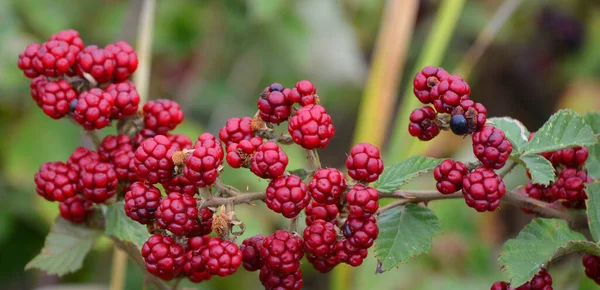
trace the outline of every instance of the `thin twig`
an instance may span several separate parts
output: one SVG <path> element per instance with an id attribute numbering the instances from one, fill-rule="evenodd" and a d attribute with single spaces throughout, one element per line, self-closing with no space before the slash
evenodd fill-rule
<path id="1" fill-rule="evenodd" d="M 517 162 L 512 161 L 510 165 L 502 172 L 498 175 L 502 178 L 503 178 L 511 172 L 518 164 Z"/>
<path id="2" fill-rule="evenodd" d="M 200 209 L 210 207 L 216 207 L 222 205 L 231 204 L 235 205 L 245 203 L 249 203 L 253 201 L 259 200 L 263 200 L 266 195 L 264 192 L 251 192 L 247 193 L 242 193 L 238 195 L 226 198 L 214 196 L 204 202 L 199 208 Z"/>
<path id="3" fill-rule="evenodd" d="M 96 148 L 97 148 L 100 146 L 101 142 L 96 130 L 85 130 L 85 133 L 90 139 Z"/>
<path id="4" fill-rule="evenodd" d="M 316 171 L 317 170 L 321 168 L 321 166 L 317 151 L 315 150 L 317 149 L 308 150 L 307 148 L 306 153 L 306 158 L 310 165 L 312 170 Z"/>
<path id="5" fill-rule="evenodd" d="M 140 98 L 140 104 L 142 104 L 141 108 L 148 98 L 149 90 L 149 85 L 151 66 L 151 53 L 154 24 L 154 20 L 156 1 L 154 0 L 143 0 L 143 5 L 141 11 L 141 16 L 138 25 L 138 32 L 136 52 L 139 60 L 138 68 L 134 76 L 134 82 Z"/>
<path id="6" fill-rule="evenodd" d="M 297 232 L 298 224 L 298 216 L 293 217 L 295 218 L 290 219 L 289 224 L 288 231 L 292 233 L 295 232 Z"/>
<path id="7" fill-rule="evenodd" d="M 217 189 L 219 193 L 224 193 L 229 196 L 236 196 L 241 194 L 241 192 L 239 190 L 232 186 L 222 183 L 220 178 L 217 178 L 213 184 Z"/>

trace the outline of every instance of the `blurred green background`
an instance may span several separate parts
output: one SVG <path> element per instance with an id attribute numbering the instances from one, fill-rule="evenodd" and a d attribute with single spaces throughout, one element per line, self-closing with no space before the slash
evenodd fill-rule
<path id="1" fill-rule="evenodd" d="M 324 105 L 333 118 L 337 133 L 328 148 L 320 151 L 323 165 L 341 168 L 351 145 L 362 97 L 377 98 L 377 94 L 363 94 L 383 14 L 389 0 L 276 0 L 174 1 L 158 0 L 156 10 L 149 98 L 170 98 L 178 101 L 185 110 L 186 121 L 176 130 L 193 138 L 205 131 L 216 133 L 229 117 L 254 114 L 256 100 L 263 87 L 274 81 L 290 86 L 302 78 L 313 81 Z M 73 289 L 107 289 L 110 272 L 112 245 L 106 240 L 100 240 L 80 271 L 60 278 L 33 271 L 23 272 L 24 265 L 40 251 L 51 222 L 57 214 L 57 204 L 47 202 L 36 195 L 32 176 L 45 161 L 65 160 L 76 147 L 87 142 L 78 129 L 66 120 L 55 121 L 48 118 L 33 103 L 29 95 L 29 82 L 16 67 L 18 54 L 31 42 L 42 42 L 57 31 L 70 28 L 78 30 L 86 44 L 105 45 L 120 39 L 135 44 L 141 1 L 0 0 L 0 134 L 3 140 L 0 144 L 0 289 Z M 501 28 L 478 62 L 464 56 L 504 1 L 499 0 L 468 0 L 462 7 L 441 65 L 450 71 L 471 63 L 474 69 L 469 76 L 473 99 L 486 105 L 490 116 L 511 116 L 521 120 L 534 132 L 557 108 L 569 107 L 581 112 L 600 109 L 600 1 L 544 0 L 509 1 L 520 4 Z M 340 285 L 349 285 L 353 289 L 488 289 L 493 282 L 504 278 L 495 259 L 502 241 L 514 236 L 531 217 L 508 205 L 493 213 L 477 214 L 458 200 L 431 204 L 441 219 L 443 233 L 435 239 L 432 252 L 387 273 L 375 275 L 376 262 L 372 256 L 359 268 L 327 275 L 316 273 L 307 262 L 303 265 L 305 289 L 333 289 Z M 425 39 L 438 28 L 432 24 L 440 5 L 449 0 L 421 0 L 418 4 L 414 25 L 405 60 L 393 95 L 395 107 L 400 106 L 401 94 L 411 83 L 413 66 L 424 47 Z M 579 256 L 557 262 L 551 269 L 557 289 L 593 289 L 597 286 L 584 278 Z M 450 156 L 466 161 L 473 158 L 468 140 L 445 134 L 427 147 L 417 144 L 423 154 L 439 157 Z M 238 215 L 248 226 L 247 236 L 259 233 L 268 234 L 286 223 L 273 213 L 247 206 L 239 206 Z M 258 274 L 239 271 L 233 279 L 214 279 L 206 283 L 185 286 L 200 289 L 260 289 Z M 224 181 L 243 189 L 262 190 L 267 184 L 247 171 L 227 169 L 224 174 Z M 126 289 L 142 289 L 142 272 L 129 262 Z M 290 170 L 304 166 L 304 152 L 289 147 Z M 523 171 L 516 170 L 506 181 L 511 189 L 525 182 Z M 374 128 L 385 130 L 385 140 L 403 128 L 393 128 L 394 120 L 386 124 L 373 124 Z M 434 188 L 431 177 L 424 176 L 410 186 L 417 188 Z M 405 149 L 383 146 L 388 153 Z M 106 128 L 102 134 L 114 133 L 114 128 Z M 398 6 L 412 1 L 397 0 Z"/>

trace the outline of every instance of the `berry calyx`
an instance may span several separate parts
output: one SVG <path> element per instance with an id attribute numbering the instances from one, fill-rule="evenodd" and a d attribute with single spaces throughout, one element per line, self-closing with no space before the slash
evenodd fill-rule
<path id="1" fill-rule="evenodd" d="M 252 138 L 253 131 L 251 126 L 252 118 L 245 116 L 240 118 L 238 117 L 230 118 L 223 127 L 219 130 L 219 137 L 222 142 L 224 142 L 226 147 L 227 147 L 234 143 L 240 143 L 240 141 L 245 140 Z"/>
<path id="2" fill-rule="evenodd" d="M 118 180 L 117 175 L 112 164 L 103 162 L 94 162 L 82 166 L 83 170 L 80 175 L 79 184 L 79 188 L 82 192 L 85 198 L 95 203 L 101 203 L 114 196 L 116 192 L 118 184 Z"/>
<path id="3" fill-rule="evenodd" d="M 310 201 L 310 196 L 307 192 L 307 187 L 298 176 L 293 174 L 291 175 L 281 176 L 271 181 L 266 189 L 266 195 L 265 202 L 268 208 L 277 213 L 281 213 L 285 218 L 292 218 L 296 216 L 307 206 Z"/>
<path id="4" fill-rule="evenodd" d="M 428 66 L 419 71 L 415 76 L 413 80 L 413 92 L 419 101 L 424 104 L 429 104 L 433 101 L 430 96 L 431 89 L 442 81 L 446 80 L 450 75 L 449 73 L 442 68 L 432 66 Z"/>
<path id="5" fill-rule="evenodd" d="M 83 92 L 79 95 L 73 116 L 78 123 L 82 125 L 85 130 L 101 129 L 110 124 L 111 119 L 110 119 L 114 103 L 114 99 L 112 95 L 98 88 L 92 88 L 91 90 Z"/>
<path id="6" fill-rule="evenodd" d="M 283 86 L 277 83 L 274 83 L 264 89 L 264 90 L 257 102 L 257 105 L 261 119 L 266 122 L 274 123 L 275 124 L 279 124 L 287 120 L 291 113 L 291 107 L 287 98 L 282 91 L 284 90 Z"/>
<path id="7" fill-rule="evenodd" d="M 172 159 L 172 155 L 174 151 L 168 138 L 162 135 L 158 135 L 150 139 L 148 139 L 142 142 L 135 152 L 135 157 L 134 162 L 138 177 L 147 180 L 149 183 L 154 184 L 161 182 L 166 182 L 171 179 L 174 166 Z"/>
<path id="8" fill-rule="evenodd" d="M 346 201 L 348 205 L 349 216 L 354 217 L 368 217 L 375 214 L 379 206 L 379 196 L 377 190 L 371 187 L 366 187 L 360 183 L 353 186 L 346 196 Z"/>
<path id="9" fill-rule="evenodd" d="M 261 269 L 263 265 L 262 260 L 260 256 L 260 250 L 262 246 L 263 241 L 265 237 L 262 235 L 258 235 L 245 239 L 240 246 L 240 250 L 242 253 L 242 259 L 244 268 L 249 271 L 256 271 Z"/>
<path id="10" fill-rule="evenodd" d="M 83 223 L 87 217 L 93 213 L 92 207 L 93 203 L 86 199 L 81 195 L 76 195 L 59 203 L 59 209 L 61 217 L 73 223 Z"/>
<path id="11" fill-rule="evenodd" d="M 473 151 L 478 160 L 486 167 L 492 169 L 499 169 L 503 167 L 510 156 L 513 148 L 511 142 L 506 138 L 504 133 L 501 129 L 491 126 L 485 126 L 480 131 L 476 132 L 472 135 Z"/>
<path id="12" fill-rule="evenodd" d="M 469 172 L 465 164 L 459 161 L 455 161 L 451 159 L 448 159 L 443 161 L 440 165 L 436 166 L 434 170 L 434 178 L 437 182 L 436 187 L 440 193 L 445 194 L 450 194 L 462 189 L 462 184 L 464 176 Z"/>
<path id="13" fill-rule="evenodd" d="M 335 168 L 327 168 L 323 169 L 320 169 L 315 172 L 308 186 L 308 189 L 313 199 L 318 203 L 333 204 L 338 204 L 342 195 L 346 188 L 346 179 L 344 174 Z"/>
<path id="14" fill-rule="evenodd" d="M 335 129 L 332 123 L 331 116 L 326 112 L 325 108 L 319 105 L 307 105 L 298 110 L 294 116 L 289 120 L 288 130 L 294 142 L 306 149 L 325 148 L 331 139 L 335 134 Z"/>
<path id="15" fill-rule="evenodd" d="M 273 179 L 283 175 L 287 166 L 289 160 L 285 152 L 274 142 L 268 141 L 258 147 L 252 158 L 251 165 L 251 170 L 257 177 Z"/>
<path id="16" fill-rule="evenodd" d="M 146 264 L 146 268 L 148 272 L 164 280 L 170 280 L 178 276 L 181 272 L 186 259 L 185 253 L 183 247 L 175 242 L 171 237 L 155 234 L 148 239 L 144 244 L 141 250 L 142 257 L 143 257 Z"/>
<path id="17" fill-rule="evenodd" d="M 467 173 L 463 180 L 463 186 L 462 190 L 465 201 L 468 206 L 473 208 L 479 212 L 488 211 L 493 211 L 498 208 L 500 204 L 500 200 L 504 195 L 506 191 L 505 185 L 502 179 L 493 171 L 484 167 L 477 167 L 474 171 Z"/>
<path id="18" fill-rule="evenodd" d="M 379 176 L 383 171 L 384 165 L 380 155 L 379 149 L 375 146 L 365 142 L 363 142 L 356 145 L 351 149 L 350 154 L 347 158 L 346 162 L 346 166 L 348 170 L 348 175 L 353 179 L 359 181 L 372 182 L 377 180 Z"/>
<path id="19" fill-rule="evenodd" d="M 171 231 L 175 235 L 180 236 L 195 235 L 200 229 L 200 224 L 198 220 L 199 214 L 196 201 L 192 196 L 182 194 L 177 192 L 173 192 L 161 200 L 160 204 L 156 209 L 155 215 L 159 226 L 164 229 Z"/>
<path id="20" fill-rule="evenodd" d="M 78 172 L 72 169 L 72 168 L 61 162 L 46 162 L 41 166 L 39 170 L 35 175 L 34 179 L 36 184 L 36 192 L 47 200 L 50 201 L 64 201 L 74 196 L 78 193 L 78 181 L 79 177 Z"/>
<path id="21" fill-rule="evenodd" d="M 160 190 L 152 185 L 141 182 L 134 182 L 126 193 L 124 199 L 124 209 L 127 216 L 141 224 L 147 224 L 155 219 L 155 212 L 160 204 L 161 196 Z"/>
<path id="22" fill-rule="evenodd" d="M 206 271 L 210 274 L 222 277 L 229 276 L 236 272 L 239 267 L 242 263 L 242 254 L 237 245 L 229 241 L 218 238 L 211 238 L 202 252 L 202 258 L 205 263 Z"/>
<path id="23" fill-rule="evenodd" d="M 159 99 L 157 100 L 152 100 L 146 103 L 143 108 L 144 120 L 145 128 L 149 129 L 159 134 L 167 134 L 167 132 L 176 128 L 184 119 L 184 115 L 178 103 L 167 99 Z"/>
<path id="24" fill-rule="evenodd" d="M 280 274 L 290 274 L 296 272 L 300 266 L 300 261 L 303 256 L 303 252 L 304 244 L 301 238 L 291 233 L 284 230 L 278 230 L 271 235 L 264 238 L 260 254 L 264 264 L 263 268 L 265 267 L 274 272 Z"/>
<path id="25" fill-rule="evenodd" d="M 408 129 L 410 135 L 417 138 L 422 141 L 428 141 L 434 138 L 439 134 L 440 130 L 436 122 L 437 114 L 434 109 L 429 106 L 426 106 L 421 108 L 413 110 L 413 111 L 409 117 L 410 121 Z"/>
<path id="26" fill-rule="evenodd" d="M 430 98 L 434 106 L 438 113 L 451 113 L 455 107 L 459 105 L 461 101 L 469 99 L 470 93 L 470 87 L 460 76 L 452 75 L 433 87 L 430 92 Z"/>
<path id="27" fill-rule="evenodd" d="M 186 160 L 184 171 L 184 176 L 192 183 L 199 187 L 204 187 L 213 184 L 218 176 L 219 172 L 219 166 L 221 166 L 223 162 L 224 154 L 221 143 L 216 137 L 209 133 L 204 133 L 198 137 L 198 139 L 194 146 L 194 151 Z"/>

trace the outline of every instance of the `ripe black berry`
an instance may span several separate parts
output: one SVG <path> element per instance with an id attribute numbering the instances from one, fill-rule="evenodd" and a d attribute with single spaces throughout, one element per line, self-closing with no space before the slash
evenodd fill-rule
<path id="1" fill-rule="evenodd" d="M 453 133 L 457 135 L 466 135 L 468 132 L 468 127 L 466 118 L 462 115 L 455 115 L 451 118 L 450 123 L 450 127 Z"/>

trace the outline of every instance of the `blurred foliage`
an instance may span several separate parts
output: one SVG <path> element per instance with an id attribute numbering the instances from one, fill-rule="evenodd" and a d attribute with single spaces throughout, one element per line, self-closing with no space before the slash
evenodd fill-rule
<path id="1" fill-rule="evenodd" d="M 186 112 L 186 121 L 176 130 L 193 138 L 204 131 L 215 133 L 230 116 L 254 115 L 256 98 L 264 86 L 276 81 L 289 86 L 302 79 L 313 80 L 336 126 L 336 136 L 327 149 L 320 151 L 324 166 L 342 167 L 352 138 L 354 122 L 383 8 L 384 0 L 227 0 L 189 1 L 158 1 L 153 48 L 151 98 L 166 97 L 179 101 Z M 110 243 L 100 240 L 80 271 L 60 279 L 34 271 L 23 272 L 24 265 L 39 252 L 58 207 L 39 198 L 34 191 L 33 176 L 43 162 L 66 159 L 77 146 L 89 144 L 68 120 L 50 121 L 33 103 L 29 95 L 29 82 L 16 67 L 17 54 L 30 42 L 42 42 L 55 32 L 67 28 L 77 29 L 87 44 L 104 45 L 123 38 L 134 45 L 140 1 L 0 0 L 0 125 L 0 136 L 6 136 L 0 144 L 0 203 L 5 207 L 0 212 L 0 247 L 4 249 L 0 261 L 0 280 L 6 289 L 26 289 L 60 283 L 99 283 L 107 286 L 110 263 Z M 470 80 L 474 100 L 485 103 L 491 116 L 511 116 L 522 121 L 533 132 L 561 105 L 580 111 L 599 110 L 600 88 L 595 84 L 600 74 L 600 5 L 594 1 L 524 0 L 475 69 Z M 442 234 L 434 239 L 432 252 L 386 273 L 375 276 L 376 261 L 370 258 L 352 274 L 354 289 L 367 289 L 377 285 L 377 289 L 488 289 L 490 284 L 502 278 L 496 259 L 501 243 L 516 234 L 530 218 L 514 207 L 504 207 L 498 213 L 478 214 L 466 207 L 460 199 L 430 205 L 441 221 Z M 452 71 L 502 0 L 469 1 L 465 5 L 442 65 Z M 440 1 L 422 0 L 399 92 L 410 84 L 412 68 L 428 34 Z M 268 233 L 284 225 L 285 220 L 258 205 L 237 207 L 237 216 L 246 222 L 248 230 L 242 238 L 259 233 Z M 202 285 L 202 289 L 260 289 L 257 274 L 239 271 L 233 279 L 215 279 Z M 456 139 L 432 146 L 429 154 L 438 157 L 452 156 L 464 160 L 473 159 L 468 140 Z M 267 184 L 247 171 L 226 168 L 223 180 L 242 189 L 261 190 Z M 305 289 L 328 289 L 328 275 L 318 274 L 305 262 Z M 581 275 L 571 278 L 561 274 L 568 268 L 565 260 L 550 270 L 559 285 L 578 285 Z M 126 289 L 140 289 L 143 278 L 141 271 L 129 262 Z M 304 167 L 303 151 L 289 148 L 290 169 Z M 424 175 L 407 186 L 411 188 L 433 188 L 431 175 Z M 506 179 L 510 188 L 524 183 L 523 170 L 516 171 Z M 592 289 L 594 284 L 583 278 L 581 289 Z M 573 266 L 581 271 L 580 260 L 574 259 Z M 101 133 L 108 134 L 115 130 L 108 128 Z"/>

